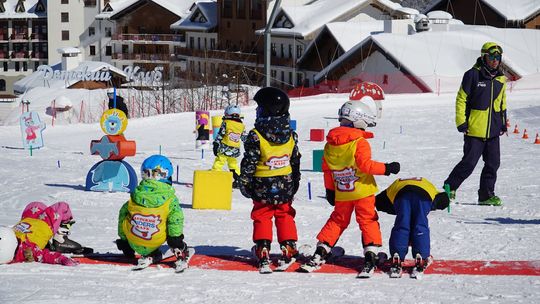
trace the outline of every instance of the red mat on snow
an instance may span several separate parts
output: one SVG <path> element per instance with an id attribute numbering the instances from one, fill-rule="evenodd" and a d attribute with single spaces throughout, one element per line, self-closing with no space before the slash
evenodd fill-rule
<path id="1" fill-rule="evenodd" d="M 435 260 L 431 266 L 424 272 L 428 274 L 455 275 L 513 275 L 540 276 L 540 261 L 481 261 L 459 260 Z M 251 257 L 243 256 L 211 256 L 195 254 L 190 262 L 190 268 L 218 270 L 241 271 L 257 271 L 255 260 Z M 340 273 L 344 274 L 353 273 L 357 273 L 360 266 L 363 260 L 358 257 L 345 256 L 331 263 L 323 265 L 316 273 Z M 97 254 L 92 256 L 76 258 L 81 264 L 102 264 L 132 266 L 137 263 L 134 259 L 128 259 L 120 255 L 101 255 Z M 163 267 L 172 267 L 174 259 L 169 258 L 158 264 Z M 300 264 L 297 263 L 289 268 L 286 272 L 294 272 L 298 270 Z M 413 261 L 406 261 L 404 267 L 412 266 Z M 382 271 L 387 271 L 388 264 L 382 267 Z"/>

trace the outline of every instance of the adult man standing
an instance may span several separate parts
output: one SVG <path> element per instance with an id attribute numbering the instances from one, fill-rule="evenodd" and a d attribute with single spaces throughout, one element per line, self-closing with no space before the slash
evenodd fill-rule
<path id="1" fill-rule="evenodd" d="M 464 154 L 462 159 L 454 168 L 444 183 L 444 188 L 452 200 L 455 198 L 455 192 L 466 178 L 470 176 L 481 156 L 484 162 L 484 166 L 481 174 L 478 195 L 478 201 L 480 205 L 488 205 L 499 206 L 503 204 L 500 198 L 495 195 L 494 191 L 500 160 L 500 147 L 499 136 L 507 132 L 506 121 L 506 78 L 501 71 L 500 66 L 503 52 L 501 47 L 493 42 L 487 42 L 482 46 L 481 55 L 474 66 L 464 74 L 459 92 L 456 98 L 456 124 L 458 131 L 464 133 Z"/>

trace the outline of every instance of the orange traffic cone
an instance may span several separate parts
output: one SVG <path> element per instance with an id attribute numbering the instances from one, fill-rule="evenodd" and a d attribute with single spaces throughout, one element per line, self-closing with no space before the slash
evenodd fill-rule
<path id="1" fill-rule="evenodd" d="M 516 123 L 513 133 L 515 134 L 519 134 L 520 133 L 518 127 Z"/>
<path id="2" fill-rule="evenodd" d="M 540 137 L 538 133 L 536 133 L 536 136 L 534 144 L 540 144 Z"/>
<path id="3" fill-rule="evenodd" d="M 506 126 L 508 130 L 511 126 L 510 123 L 510 120 L 508 119 L 506 119 Z"/>
<path id="4" fill-rule="evenodd" d="M 528 139 L 529 137 L 526 129 L 524 129 L 524 133 L 523 134 L 522 139 Z"/>

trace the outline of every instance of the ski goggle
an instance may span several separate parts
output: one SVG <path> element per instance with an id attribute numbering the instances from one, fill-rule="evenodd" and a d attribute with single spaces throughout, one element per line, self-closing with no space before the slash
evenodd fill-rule
<path id="1" fill-rule="evenodd" d="M 494 60 L 501 61 L 502 55 L 498 53 L 494 53 L 492 54 L 487 54 L 488 58 L 488 59 L 493 61 Z"/>
<path id="2" fill-rule="evenodd" d="M 156 180 L 167 179 L 168 172 L 167 170 L 163 170 L 159 168 L 155 168 L 157 169 L 146 169 L 142 171 L 142 179 L 154 179 Z"/>

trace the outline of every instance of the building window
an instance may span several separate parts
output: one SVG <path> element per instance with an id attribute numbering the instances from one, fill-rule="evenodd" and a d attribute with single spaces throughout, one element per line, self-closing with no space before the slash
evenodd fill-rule
<path id="1" fill-rule="evenodd" d="M 23 71 L 27 71 L 28 70 L 28 66 L 27 62 L 23 62 Z"/>
<path id="2" fill-rule="evenodd" d="M 195 46 L 194 41 L 194 37 L 189 37 L 189 45 L 191 49 L 192 47 L 192 50 Z"/>
<path id="3" fill-rule="evenodd" d="M 221 10 L 222 12 L 221 16 L 224 18 L 232 18 L 233 8 L 233 0 L 223 0 Z"/>
<path id="4" fill-rule="evenodd" d="M 40 65 L 40 63 L 38 62 L 34 62 L 34 71 L 37 70 Z"/>
<path id="5" fill-rule="evenodd" d="M 97 0 L 84 0 L 84 6 L 87 7 L 95 7 L 97 4 Z"/>
<path id="6" fill-rule="evenodd" d="M 105 55 L 108 56 L 112 56 L 112 46 L 106 46 L 105 49 Z"/>
<path id="7" fill-rule="evenodd" d="M 303 49 L 302 45 L 297 45 L 296 48 L 296 57 L 299 58 L 302 56 Z"/>
<path id="8" fill-rule="evenodd" d="M 292 72 L 289 72 L 288 75 L 288 83 L 292 84 L 293 83 L 293 79 Z"/>
<path id="9" fill-rule="evenodd" d="M 112 37 L 112 32 L 111 27 L 105 27 L 104 29 L 105 33 L 105 37 Z"/>
<path id="10" fill-rule="evenodd" d="M 277 71 L 275 70 L 271 70 L 271 78 L 276 78 L 277 74 Z"/>
<path id="11" fill-rule="evenodd" d="M 282 43 L 280 46 L 281 54 L 281 56 L 279 57 L 284 58 L 285 56 L 284 46 Z"/>
<path id="12" fill-rule="evenodd" d="M 69 4 L 69 0 L 61 0 L 61 4 Z"/>
<path id="13" fill-rule="evenodd" d="M 252 19 L 259 20 L 263 19 L 263 0 L 250 0 L 250 18 Z"/>
<path id="14" fill-rule="evenodd" d="M 61 39 L 62 41 L 66 41 L 70 39 L 69 36 L 69 31 L 65 30 L 64 30 L 62 31 L 61 32 Z"/>
<path id="15" fill-rule="evenodd" d="M 200 51 L 201 47 L 201 38 L 199 37 L 197 37 L 197 49 L 199 49 Z"/>
<path id="16" fill-rule="evenodd" d="M 289 53 L 289 58 L 293 58 L 293 47 L 292 45 L 288 45 Z"/>
<path id="17" fill-rule="evenodd" d="M 20 62 L 15 62 L 15 71 L 20 71 Z"/>
<path id="18" fill-rule="evenodd" d="M 3 62 L 3 67 L 4 71 L 8 71 L 8 62 Z"/>
<path id="19" fill-rule="evenodd" d="M 276 44 L 275 43 L 271 43 L 271 54 L 272 56 L 276 56 L 277 54 L 276 48 Z"/>
<path id="20" fill-rule="evenodd" d="M 211 38 L 210 41 L 210 49 L 213 49 L 211 50 L 215 49 L 215 45 L 216 43 L 215 38 Z"/>
<path id="21" fill-rule="evenodd" d="M 90 53 L 90 56 L 95 56 L 96 54 L 96 49 L 94 45 L 90 45 L 89 49 Z"/>
<path id="22" fill-rule="evenodd" d="M 95 35 L 95 27 L 89 27 L 89 36 L 91 36 Z"/>
<path id="23" fill-rule="evenodd" d="M 62 12 L 61 15 L 61 22 L 64 23 L 69 22 L 69 13 L 65 12 Z"/>
<path id="24" fill-rule="evenodd" d="M 281 71 L 281 82 L 283 82 L 284 84 L 285 80 L 285 75 L 284 71 Z"/>
<path id="25" fill-rule="evenodd" d="M 6 81 L 2 79 L 0 79 L 0 91 L 6 91 Z"/>
<path id="26" fill-rule="evenodd" d="M 245 0 L 237 0 L 236 2 L 236 6 L 237 12 L 236 17 L 241 19 L 245 19 L 246 17 L 246 11 L 245 4 Z"/>
<path id="27" fill-rule="evenodd" d="M 129 53 L 129 45 L 122 45 L 122 53 L 125 54 Z"/>

